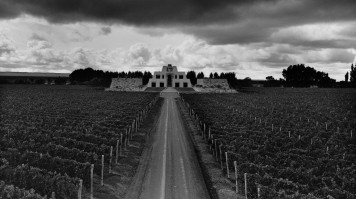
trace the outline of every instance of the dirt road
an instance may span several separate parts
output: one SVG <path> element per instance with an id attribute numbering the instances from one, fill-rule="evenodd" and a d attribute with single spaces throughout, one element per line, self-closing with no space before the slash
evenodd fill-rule
<path id="1" fill-rule="evenodd" d="M 126 195 L 125 199 L 201 199 L 210 198 L 201 172 L 193 146 L 183 122 L 176 103 L 178 93 L 173 89 L 168 88 L 160 94 L 165 99 L 156 128 L 146 149 L 143 154 L 139 168 L 134 181 Z"/>

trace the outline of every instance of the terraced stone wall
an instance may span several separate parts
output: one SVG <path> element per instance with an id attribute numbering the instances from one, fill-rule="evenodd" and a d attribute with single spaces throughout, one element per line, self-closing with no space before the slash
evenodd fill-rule
<path id="1" fill-rule="evenodd" d="M 121 91 L 141 91 L 143 87 L 141 78 L 112 78 L 112 80 L 109 91 L 110 90 Z"/>
<path id="2" fill-rule="evenodd" d="M 197 81 L 197 85 L 199 85 L 203 87 L 204 88 L 214 88 L 229 89 L 229 85 L 226 79 L 211 79 L 205 78 L 207 79 L 198 79 Z"/>

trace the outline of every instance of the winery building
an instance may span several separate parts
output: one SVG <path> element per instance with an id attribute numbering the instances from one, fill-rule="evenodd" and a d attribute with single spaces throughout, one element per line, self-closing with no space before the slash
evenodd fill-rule
<path id="1" fill-rule="evenodd" d="M 170 64 L 167 65 L 169 66 L 164 66 L 162 67 L 162 71 L 158 71 L 154 72 L 153 78 L 150 79 L 147 85 L 147 87 L 192 87 L 190 80 L 186 78 L 186 76 L 185 72 L 178 72 L 177 67 Z"/>

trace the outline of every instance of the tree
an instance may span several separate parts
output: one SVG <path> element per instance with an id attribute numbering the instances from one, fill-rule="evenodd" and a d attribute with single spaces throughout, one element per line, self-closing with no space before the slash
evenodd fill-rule
<path id="1" fill-rule="evenodd" d="M 307 66 L 306 68 L 304 64 L 300 64 L 296 65 L 291 65 L 286 69 L 282 70 L 282 74 L 286 81 L 286 85 L 288 86 L 301 87 L 308 87 L 312 85 L 316 85 L 324 87 L 330 87 L 336 82 L 335 80 L 330 78 L 327 73 L 322 72 L 318 71 L 311 67 Z"/>
<path id="2" fill-rule="evenodd" d="M 87 84 L 106 87 L 110 86 L 111 78 L 116 78 L 120 75 L 116 72 L 111 72 L 107 71 L 105 72 L 101 70 L 95 70 L 91 68 L 87 68 L 85 69 L 78 69 L 73 71 L 69 76 L 71 82 L 75 84 Z M 97 85 L 99 83 L 102 85 Z"/>
<path id="3" fill-rule="evenodd" d="M 198 73 L 197 78 L 199 79 L 203 79 L 204 78 L 204 74 L 205 73 L 202 72 Z"/>
<path id="4" fill-rule="evenodd" d="M 188 71 L 186 76 L 189 80 L 190 79 L 192 85 L 195 85 L 197 83 L 197 79 L 195 71 Z"/>
<path id="5" fill-rule="evenodd" d="M 224 78 L 227 79 L 228 83 L 229 83 L 230 87 L 235 88 L 237 87 L 237 83 L 236 74 L 233 72 L 229 72 L 224 74 Z"/>
<path id="6" fill-rule="evenodd" d="M 149 72 L 146 71 L 143 73 L 142 84 L 145 85 L 150 81 L 148 80 L 154 76 L 148 71 Z"/>
<path id="7" fill-rule="evenodd" d="M 57 79 L 56 77 L 54 81 L 56 85 L 61 85 L 66 84 L 66 80 L 67 82 L 66 78 L 61 77 L 57 77 Z"/>
<path id="8" fill-rule="evenodd" d="M 252 85 L 252 79 L 249 77 L 247 77 L 243 79 L 242 82 L 242 86 L 245 87 L 251 87 Z"/>
<path id="9" fill-rule="evenodd" d="M 219 77 L 218 73 L 216 71 L 214 74 L 214 79 L 218 79 Z"/>
<path id="10" fill-rule="evenodd" d="M 267 76 L 266 79 L 267 80 L 264 85 L 264 87 L 277 87 L 281 86 L 281 82 L 277 80 L 272 76 Z"/>
<path id="11" fill-rule="evenodd" d="M 213 73 L 210 73 L 209 78 L 212 79 L 213 77 Z"/>
<path id="12" fill-rule="evenodd" d="M 351 66 L 350 77 L 350 81 L 354 88 L 355 86 L 356 88 L 356 67 L 354 67 L 353 63 Z"/>
<path id="13" fill-rule="evenodd" d="M 349 77 L 349 73 L 347 72 L 345 75 L 345 82 L 348 82 Z"/>
<path id="14" fill-rule="evenodd" d="M 275 80 L 273 76 L 267 76 L 266 79 L 267 81 L 271 81 Z"/>

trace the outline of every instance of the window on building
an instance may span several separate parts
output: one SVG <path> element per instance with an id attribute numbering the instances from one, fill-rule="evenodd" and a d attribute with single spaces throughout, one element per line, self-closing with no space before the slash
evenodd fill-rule
<path id="1" fill-rule="evenodd" d="M 179 87 L 179 82 L 176 82 L 175 85 L 175 87 Z"/>
<path id="2" fill-rule="evenodd" d="M 175 79 L 177 79 L 177 75 L 175 75 Z"/>
<path id="3" fill-rule="evenodd" d="M 156 87 L 156 83 L 154 82 L 152 82 L 152 87 Z"/>
<path id="4" fill-rule="evenodd" d="M 164 87 L 164 83 L 162 81 L 160 84 L 160 87 Z"/>
<path id="5" fill-rule="evenodd" d="M 162 75 L 162 79 L 164 79 L 164 75 Z"/>
<path id="6" fill-rule="evenodd" d="M 156 75 L 156 79 L 160 79 L 160 75 Z"/>
<path id="7" fill-rule="evenodd" d="M 188 83 L 185 82 L 183 85 L 184 87 L 188 87 Z"/>
<path id="8" fill-rule="evenodd" d="M 179 79 L 183 79 L 183 75 L 179 75 Z"/>

